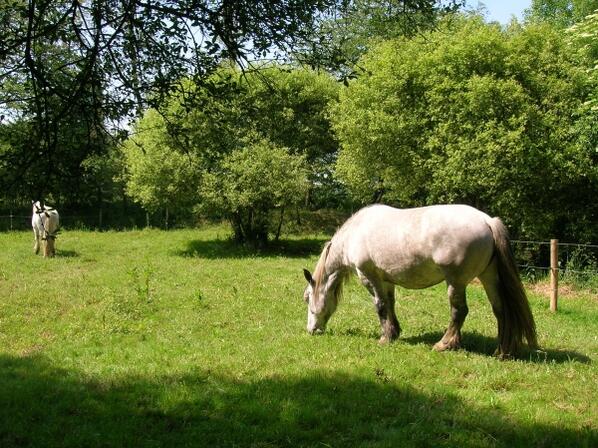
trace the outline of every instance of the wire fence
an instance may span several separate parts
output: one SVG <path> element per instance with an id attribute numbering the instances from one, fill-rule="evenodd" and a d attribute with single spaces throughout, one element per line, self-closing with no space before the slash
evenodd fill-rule
<path id="1" fill-rule="evenodd" d="M 120 230 L 149 227 L 150 226 L 154 227 L 167 228 L 184 226 L 193 224 L 193 220 L 189 216 L 173 215 L 166 218 L 162 213 L 149 214 L 139 209 L 132 209 L 124 212 L 122 211 L 114 212 L 111 210 L 107 209 L 102 211 L 98 210 L 91 213 L 60 213 L 60 226 L 64 229 L 116 230 Z M 10 213 L 0 214 L 0 231 L 19 231 L 31 229 L 31 215 L 20 213 Z"/>
<path id="2" fill-rule="evenodd" d="M 10 215 L 0 215 L 0 230 L 24 230 L 25 228 L 24 224 L 28 218 L 28 224 L 31 225 L 31 216 L 25 217 L 27 216 L 8 214 Z"/>
<path id="3" fill-rule="evenodd" d="M 72 214 L 60 214 L 61 227 L 68 229 L 92 229 L 97 230 L 142 228 L 148 226 L 164 227 L 164 217 L 158 214 L 150 215 L 137 210 L 126 213 L 113 213 L 107 210 L 103 212 Z M 581 275 L 598 277 L 598 244 L 587 244 L 563 242 L 558 242 L 558 268 L 561 275 Z M 533 279 L 538 277 L 538 272 L 545 274 L 550 272 L 551 268 L 550 263 L 550 241 L 530 240 L 511 240 L 519 268 L 524 275 Z M 0 215 L 0 231 L 19 231 L 31 229 L 31 216 L 23 213 L 10 213 Z M 171 218 L 171 225 L 191 225 L 188 219 L 177 222 Z"/>
<path id="4" fill-rule="evenodd" d="M 100 217 L 99 215 L 73 214 L 66 214 L 60 213 L 60 223 L 62 228 L 73 229 L 96 229 L 100 230 L 142 227 L 146 226 L 148 220 L 143 216 L 136 216 L 125 217 L 119 216 L 118 218 L 108 215 Z M 31 215 L 15 214 L 8 214 L 6 215 L 0 215 L 0 231 L 18 231 L 31 229 Z"/>
<path id="5" fill-rule="evenodd" d="M 558 269 L 564 272 L 579 274 L 591 274 L 598 275 L 598 245 L 592 244 L 570 243 L 564 243 L 558 242 L 556 244 L 558 248 Z M 516 240 L 512 240 L 515 255 L 518 261 L 518 266 L 525 271 L 530 270 L 546 271 L 548 272 L 552 269 L 550 262 L 551 241 Z"/>
<path id="6" fill-rule="evenodd" d="M 598 293 L 598 244 L 560 243 L 555 238 L 550 241 L 534 241 L 514 240 L 513 245 L 516 258 L 523 277 L 533 282 L 550 278 L 550 310 L 555 313 L 558 308 L 559 284 L 562 280 L 576 289 L 588 291 L 592 294 Z"/>

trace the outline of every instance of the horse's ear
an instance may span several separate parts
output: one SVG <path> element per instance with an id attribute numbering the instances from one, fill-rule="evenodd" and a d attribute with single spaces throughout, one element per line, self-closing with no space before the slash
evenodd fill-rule
<path id="1" fill-rule="evenodd" d="M 310 285 L 314 286 L 315 283 L 311 274 L 307 269 L 303 269 L 304 276 L 307 281 Z"/>

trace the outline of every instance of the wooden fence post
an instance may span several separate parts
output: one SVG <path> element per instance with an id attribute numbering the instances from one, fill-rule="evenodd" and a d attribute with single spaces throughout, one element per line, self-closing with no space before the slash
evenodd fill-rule
<path id="1" fill-rule="evenodd" d="M 558 239 L 551 239 L 550 244 L 551 276 L 551 286 L 550 309 L 553 313 L 557 311 L 558 289 L 558 277 L 559 273 L 558 262 Z"/>

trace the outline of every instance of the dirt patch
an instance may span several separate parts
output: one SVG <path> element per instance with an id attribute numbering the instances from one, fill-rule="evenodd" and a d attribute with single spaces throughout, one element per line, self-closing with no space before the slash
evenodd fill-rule
<path id="1" fill-rule="evenodd" d="M 562 298 L 571 299 L 577 299 L 590 297 L 598 302 L 598 295 L 589 290 L 581 290 L 570 284 L 562 282 L 560 282 L 558 286 L 558 296 Z M 532 294 L 545 297 L 549 300 L 551 293 L 551 287 L 549 279 L 544 281 L 539 281 L 534 283 L 524 282 L 524 287 L 526 291 Z M 470 284 L 481 287 L 482 285 L 480 281 L 476 278 Z"/>
<path id="2" fill-rule="evenodd" d="M 598 295 L 589 292 L 584 290 L 579 290 L 567 283 L 560 282 L 558 286 L 558 296 L 569 299 L 573 299 L 591 296 L 598 301 Z M 534 283 L 526 283 L 525 288 L 533 294 L 544 296 L 550 299 L 551 291 L 551 286 L 549 281 L 542 281 Z"/>

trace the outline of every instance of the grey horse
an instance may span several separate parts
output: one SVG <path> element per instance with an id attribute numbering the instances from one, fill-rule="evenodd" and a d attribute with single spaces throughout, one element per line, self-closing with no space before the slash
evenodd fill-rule
<path id="1" fill-rule="evenodd" d="M 401 329 L 395 313 L 395 285 L 410 289 L 425 288 L 446 281 L 451 312 L 449 326 L 442 338 L 434 346 L 434 350 L 441 351 L 459 348 L 461 343 L 461 328 L 468 312 L 466 300 L 466 286 L 477 277 L 483 285 L 498 323 L 498 356 L 507 356 L 518 353 L 525 337 L 530 348 L 537 348 L 535 322 L 511 250 L 507 229 L 499 218 L 493 218 L 475 208 L 464 205 L 438 205 L 408 209 L 399 209 L 383 205 L 373 205 L 360 210 L 345 222 L 325 246 L 313 274 L 304 268 L 304 275 L 308 283 L 304 293 L 304 299 L 308 306 L 307 330 L 312 334 L 324 332 L 328 320 L 336 310 L 344 281 L 351 273 L 355 273 L 372 296 L 382 329 L 381 343 L 390 342 L 399 336 Z"/>

